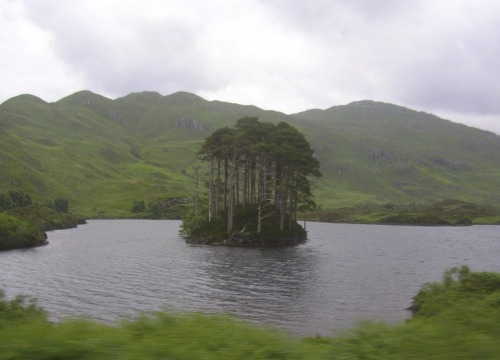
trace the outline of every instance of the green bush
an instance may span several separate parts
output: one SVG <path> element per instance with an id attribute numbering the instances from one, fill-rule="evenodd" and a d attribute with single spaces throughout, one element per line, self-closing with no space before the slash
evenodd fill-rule
<path id="1" fill-rule="evenodd" d="M 67 213 L 69 209 L 68 200 L 63 198 L 58 198 L 53 200 L 53 208 L 58 212 L 63 213 Z"/>
<path id="2" fill-rule="evenodd" d="M 46 244 L 46 235 L 44 230 L 30 222 L 8 214 L 0 213 L 0 250 L 31 247 Z"/>
<path id="3" fill-rule="evenodd" d="M 5 193 L 0 193 L 0 211 L 3 211 L 8 210 L 14 207 L 14 204 L 9 194 Z"/>
<path id="4" fill-rule="evenodd" d="M 144 212 L 147 209 L 143 200 L 140 201 L 134 200 L 133 203 L 131 210 L 131 212 L 135 214 Z"/>
<path id="5" fill-rule="evenodd" d="M 7 193 L 0 193 L 0 211 L 3 211 L 18 207 L 23 207 L 28 206 L 32 204 L 32 200 L 30 194 L 14 191 L 10 191 Z"/>
<path id="6" fill-rule="evenodd" d="M 0 250 L 23 248 L 31 247 L 46 244 L 47 237 L 45 231 L 75 227 L 79 224 L 85 223 L 85 221 L 74 214 L 63 213 L 59 213 L 52 209 L 34 205 L 13 209 L 0 214 Z"/>
<path id="7" fill-rule="evenodd" d="M 19 322 L 25 320 L 32 320 L 36 319 L 47 320 L 47 313 L 40 307 L 37 304 L 36 299 L 31 298 L 24 296 L 18 296 L 11 300 L 7 300 L 3 291 L 0 288 L 0 329 L 11 322 Z"/>

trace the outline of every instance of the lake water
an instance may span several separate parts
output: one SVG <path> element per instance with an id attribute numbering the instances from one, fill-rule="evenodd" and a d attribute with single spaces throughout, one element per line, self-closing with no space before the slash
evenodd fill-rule
<path id="1" fill-rule="evenodd" d="M 445 269 L 466 264 L 476 271 L 500 271 L 500 226 L 446 227 L 425 227 L 308 223 L 309 241 L 296 247 L 280 248 L 248 248 L 188 245 L 178 234 L 180 221 L 121 220 L 91 220 L 75 229 L 48 232 L 49 245 L 31 249 L 0 252 L 0 286 L 10 298 L 20 293 L 36 297 L 54 320 L 72 317 L 85 317 L 107 322 L 136 315 L 142 311 L 167 309 L 171 311 L 198 311 L 229 314 L 260 324 L 267 324 L 297 335 L 329 334 L 349 327 L 364 319 L 390 322 L 401 321 L 411 315 L 404 309 L 411 305 L 412 298 L 424 283 L 440 280 Z"/>

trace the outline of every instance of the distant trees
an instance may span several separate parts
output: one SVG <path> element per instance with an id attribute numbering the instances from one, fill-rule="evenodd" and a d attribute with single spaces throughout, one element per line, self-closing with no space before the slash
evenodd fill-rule
<path id="1" fill-rule="evenodd" d="M 136 213 L 135 214 L 144 212 L 147 209 L 143 200 L 140 201 L 134 200 L 133 203 L 131 210 L 132 213 Z"/>
<path id="2" fill-rule="evenodd" d="M 15 191 L 9 191 L 5 193 L 0 192 L 0 211 L 2 211 L 19 208 L 23 208 L 32 205 L 32 199 L 30 195 L 26 193 Z M 64 198 L 57 198 L 50 202 L 46 203 L 44 206 L 50 207 L 58 212 L 67 213 L 69 209 L 68 200 Z"/>
<path id="3" fill-rule="evenodd" d="M 63 213 L 67 213 L 69 209 L 68 200 L 63 198 L 55 198 L 53 202 L 53 208 L 58 212 Z"/>
<path id="4" fill-rule="evenodd" d="M 207 138 L 198 155 L 208 163 L 208 223 L 222 212 L 227 212 L 227 234 L 234 232 L 234 221 L 235 207 L 257 207 L 257 233 L 262 232 L 262 225 L 265 219 L 277 213 L 279 214 L 279 229 L 284 230 L 286 217 L 295 222 L 299 206 L 311 203 L 312 197 L 308 176 L 321 176 L 319 169 L 319 162 L 313 155 L 313 151 L 302 133 L 285 122 L 274 124 L 263 122 L 254 117 L 246 117 L 238 120 L 234 128 L 225 127 L 217 130 Z"/>
<path id="5" fill-rule="evenodd" d="M 15 191 L 10 191 L 6 193 L 0 193 L 0 211 L 8 210 L 14 208 L 18 208 L 28 206 L 32 204 L 32 199 L 29 194 Z"/>

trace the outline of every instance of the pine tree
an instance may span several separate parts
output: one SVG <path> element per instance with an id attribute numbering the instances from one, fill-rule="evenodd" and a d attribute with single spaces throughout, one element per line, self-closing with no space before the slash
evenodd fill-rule
<path id="1" fill-rule="evenodd" d="M 238 120 L 234 128 L 225 127 L 217 130 L 206 139 L 198 154 L 201 159 L 208 162 L 208 223 L 213 222 L 214 216 L 223 211 L 227 214 L 226 221 L 227 236 L 234 232 L 234 214 L 237 207 L 245 208 L 252 207 L 257 209 L 256 227 L 253 232 L 260 234 L 263 228 L 263 222 L 279 212 L 279 230 L 284 231 L 287 217 L 290 225 L 296 220 L 298 207 L 312 202 L 309 179 L 310 176 L 321 176 L 318 160 L 314 158 L 312 149 L 302 133 L 285 122 L 281 122 L 276 125 L 260 121 L 254 117 L 247 117 Z"/>

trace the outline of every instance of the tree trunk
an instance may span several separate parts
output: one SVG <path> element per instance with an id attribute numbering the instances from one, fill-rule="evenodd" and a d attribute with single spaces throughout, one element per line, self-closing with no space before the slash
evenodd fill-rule
<path id="1" fill-rule="evenodd" d="M 236 189 L 238 174 L 238 164 L 237 157 L 236 153 L 233 153 L 232 160 L 232 165 L 231 170 L 229 176 L 229 202 L 228 211 L 227 226 L 227 230 L 228 234 L 232 233 L 234 229 L 234 223 L 233 225 L 234 217 L 234 210 L 235 206 L 236 194 L 237 189 Z"/>
<path id="2" fill-rule="evenodd" d="M 247 192 L 248 180 L 248 173 L 249 169 L 248 164 L 248 160 L 246 160 L 244 166 L 243 180 L 242 189 L 242 206 L 245 207 L 246 207 L 247 201 L 247 196 L 248 190 Z"/>
<path id="3" fill-rule="evenodd" d="M 224 159 L 224 180 L 223 199 L 223 207 L 226 211 L 227 209 L 227 200 L 228 182 L 228 163 L 227 159 L 228 158 Z"/>
<path id="4" fill-rule="evenodd" d="M 287 210 L 287 206 L 288 190 L 284 181 L 281 181 L 280 190 L 280 201 L 279 205 L 280 217 L 280 231 L 284 231 L 285 227 L 285 221 Z"/>
<path id="5" fill-rule="evenodd" d="M 265 163 L 261 158 L 258 162 L 259 169 L 258 170 L 258 184 L 257 196 L 258 214 L 257 233 L 260 234 L 262 230 L 262 224 L 263 218 L 262 209 L 264 198 L 264 194 L 265 188 L 264 184 L 265 174 Z"/>
<path id="6" fill-rule="evenodd" d="M 209 174 L 208 195 L 208 221 L 211 222 L 214 203 L 213 199 L 214 193 L 214 180 L 213 176 L 214 160 L 212 156 L 210 159 Z"/>
<path id="7" fill-rule="evenodd" d="M 215 215 L 219 215 L 218 214 L 220 210 L 220 193 L 221 181 L 220 177 L 221 173 L 220 169 L 221 165 L 221 161 L 220 158 L 217 158 L 217 172 L 215 192 L 214 196 L 215 198 Z"/>

